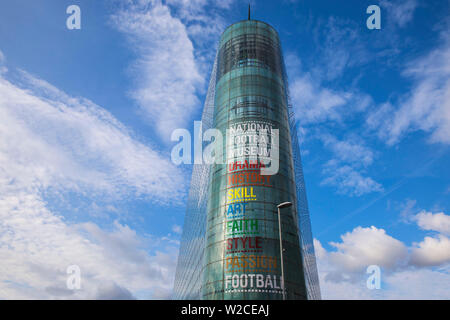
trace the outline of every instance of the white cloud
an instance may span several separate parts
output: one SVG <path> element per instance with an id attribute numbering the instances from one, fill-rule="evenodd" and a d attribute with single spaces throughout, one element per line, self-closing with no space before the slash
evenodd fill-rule
<path id="1" fill-rule="evenodd" d="M 6 73 L 8 69 L 7 69 L 5 65 L 6 59 L 2 51 L 0 49 L 0 76 L 5 73 Z"/>
<path id="2" fill-rule="evenodd" d="M 443 235 L 437 235 L 437 237 L 425 237 L 423 241 L 419 243 L 414 243 L 412 250 L 410 262 L 412 265 L 421 266 L 437 266 L 445 264 L 450 262 L 450 239 Z"/>
<path id="3" fill-rule="evenodd" d="M 324 166 L 323 173 L 326 177 L 321 183 L 321 185 L 337 186 L 338 193 L 353 196 L 359 196 L 373 192 L 383 192 L 383 186 L 371 178 L 364 176 L 349 165 L 341 165 L 335 160 L 331 160 Z"/>
<path id="4" fill-rule="evenodd" d="M 196 42 L 211 41 L 217 42 L 218 36 L 222 33 L 226 26 L 223 18 L 219 13 L 223 14 L 225 10 L 229 9 L 234 0 L 217 1 L 203 0 L 168 0 L 165 2 L 172 10 L 174 15 L 183 21 L 187 28 L 189 35 L 193 36 L 192 40 Z M 214 36 L 214 40 L 210 38 Z"/>
<path id="5" fill-rule="evenodd" d="M 338 243 L 334 242 L 329 243 L 338 250 L 329 254 L 330 262 L 333 264 L 344 273 L 364 272 L 368 265 L 377 265 L 385 269 L 394 270 L 403 264 L 407 256 L 407 247 L 401 242 L 386 234 L 385 230 L 372 226 L 369 228 L 357 227 L 352 232 L 348 232 L 341 236 L 342 242 Z"/>
<path id="6" fill-rule="evenodd" d="M 128 226 L 116 223 L 111 231 L 104 231 L 92 223 L 68 226 L 64 220 L 47 209 L 46 204 L 38 195 L 22 194 L 15 196 L 1 197 L 0 202 L 0 258 L 2 262 L 0 276 L 0 298 L 5 299 L 123 299 L 133 298 L 132 292 L 160 289 L 170 290 L 172 285 L 177 252 L 176 248 L 162 248 L 168 253 L 156 252 L 153 256 L 147 253 L 144 239 L 139 238 Z M 81 290 L 67 290 L 66 283 L 68 277 L 66 270 L 69 265 L 76 265 L 80 267 L 81 275 Z M 152 297 L 150 291 L 146 298 Z"/>
<path id="7" fill-rule="evenodd" d="M 136 86 L 132 93 L 132 97 L 136 100 L 148 121 L 152 124 L 159 135 L 164 141 L 169 141 L 172 129 L 186 127 L 196 108 L 200 107 L 200 102 L 196 94 L 204 84 L 204 79 L 199 72 L 198 66 L 195 59 L 193 45 L 189 37 L 185 26 L 180 20 L 172 15 L 170 9 L 159 1 L 142 1 L 126 5 L 111 17 L 115 27 L 126 35 L 128 40 L 137 54 L 137 59 L 131 69 L 135 80 Z"/>
<path id="8" fill-rule="evenodd" d="M 0 220 L 0 298 L 39 299 L 53 298 L 94 299 L 170 298 L 179 242 L 168 237 L 155 238 L 149 235 L 141 237 L 130 227 L 116 221 L 109 231 L 91 222 L 75 224 L 66 221 L 75 221 L 76 212 L 61 208 L 64 218 L 50 208 L 49 197 L 69 204 L 73 195 L 86 201 L 98 208 L 98 203 L 117 212 L 111 201 L 120 201 L 138 197 L 160 204 L 181 202 L 185 194 L 184 174 L 168 158 L 154 147 L 137 139 L 134 134 L 104 109 L 85 99 L 71 97 L 42 80 L 22 72 L 13 80 L 0 77 Z M 218 15 L 204 16 L 186 13 L 180 20 L 160 1 L 141 0 L 117 4 L 120 9 L 111 19 L 119 31 L 123 32 L 136 50 L 137 57 L 131 71 L 137 84 L 132 94 L 149 120 L 163 139 L 168 139 L 172 128 L 184 126 L 199 103 L 196 95 L 198 90 L 203 90 L 204 80 L 198 69 L 207 57 L 196 54 L 188 34 L 202 34 L 204 43 L 221 28 L 216 24 L 210 24 Z M 66 288 L 66 267 L 75 264 L 81 267 L 82 289 L 73 291 Z M 214 5 L 225 8 L 230 4 L 226 2 Z M 0 65 L 3 69 L 5 59 L 1 53 Z M 174 226 L 174 232 L 179 231 L 180 226 Z"/>
<path id="9" fill-rule="evenodd" d="M 300 75 L 301 60 L 295 54 L 288 54 L 288 68 L 299 70 L 297 72 L 291 71 L 294 79 L 290 84 L 290 94 L 296 117 L 302 126 L 300 133 L 304 130 L 303 126 L 309 126 L 326 123 L 334 122 L 341 125 L 352 113 L 364 111 L 373 102 L 369 96 L 352 91 L 334 91 L 325 87 L 309 73 Z M 338 187 L 338 193 L 358 196 L 372 192 L 378 192 L 383 190 L 382 186 L 371 178 L 363 175 L 359 168 L 368 166 L 373 163 L 374 154 L 372 150 L 365 146 L 361 139 L 340 140 L 329 134 L 320 134 L 316 135 L 334 154 L 334 158 L 326 163 L 322 172 L 327 177 L 322 181 L 322 185 L 329 185 Z"/>
<path id="10" fill-rule="evenodd" d="M 94 297 L 95 300 L 131 300 L 135 299 L 135 298 L 130 291 L 129 291 L 125 288 L 118 286 L 115 282 L 111 281 L 107 281 L 100 284 Z"/>
<path id="11" fill-rule="evenodd" d="M 332 89 L 325 86 L 312 77 L 309 72 L 300 76 L 296 76 L 291 78 L 289 89 L 290 89 L 290 94 L 296 117 L 299 121 L 301 125 L 309 125 L 321 123 L 328 121 L 340 123 L 353 113 L 363 111 L 372 103 L 372 99 L 368 95 L 362 94 L 352 90 L 346 91 Z"/>
<path id="12" fill-rule="evenodd" d="M 44 81 L 20 71 L 14 81 L 0 76 L 0 187 L 0 299 L 117 299 L 160 296 L 162 292 L 170 293 L 172 286 L 177 253 L 177 244 L 173 241 L 139 236 L 129 227 L 118 222 L 114 223 L 111 230 L 105 230 L 93 223 L 72 224 L 66 221 L 72 221 L 76 212 L 64 210 L 64 218 L 50 208 L 51 204 L 47 200 L 51 197 L 70 203 L 72 195 L 94 203 L 98 200 L 104 203 L 142 197 L 155 203 L 179 202 L 184 196 L 183 174 L 159 152 L 135 138 L 132 132 L 125 127 L 106 110 L 83 98 L 73 98 Z M 67 266 L 76 264 L 81 268 L 81 290 L 67 290 Z M 159 251 L 151 247 L 156 241 L 160 244 Z M 115 210 L 111 204 L 108 210 Z"/>
<path id="13" fill-rule="evenodd" d="M 450 283 L 450 274 L 449 270 L 437 270 L 419 269 L 403 270 L 392 273 L 386 273 L 382 271 L 381 276 L 382 281 L 380 290 L 371 290 L 367 288 L 366 282 L 369 274 L 362 273 L 360 278 L 353 282 L 345 281 L 337 282 L 326 279 L 326 273 L 321 272 L 333 267 L 323 261 L 319 261 L 319 275 L 322 295 L 322 299 L 345 300 L 388 300 L 392 299 L 399 300 L 431 300 L 435 299 L 440 300 L 450 299 L 450 291 L 447 284 Z"/>
<path id="14" fill-rule="evenodd" d="M 319 59 L 317 64 L 313 68 L 313 72 L 316 78 L 326 81 L 338 81 L 345 76 L 345 71 L 356 66 L 360 66 L 369 61 L 370 57 L 370 53 L 364 40 L 364 36 L 359 32 L 360 28 L 352 22 L 332 16 L 330 16 L 325 24 L 319 23 L 316 30 L 315 42 L 318 49 L 317 54 Z"/>
<path id="15" fill-rule="evenodd" d="M 309 74 L 300 77 L 294 78 L 290 85 L 290 93 L 297 117 L 302 124 L 314 123 L 318 123 L 330 120 L 337 121 L 341 120 L 341 116 L 339 107 L 345 106 L 352 97 L 352 93 L 340 92 L 336 92 L 327 88 L 323 88 L 316 83 L 314 81 Z"/>
<path id="16" fill-rule="evenodd" d="M 286 60 L 288 72 L 291 80 L 289 90 L 296 118 L 301 126 L 299 132 L 302 133 L 306 132 L 308 127 L 321 125 L 321 133 L 316 135 L 335 156 L 325 164 L 322 172 L 325 177 L 321 184 L 325 185 L 336 186 L 339 193 L 354 196 L 358 196 L 372 192 L 383 191 L 382 186 L 370 177 L 366 177 L 361 169 L 373 164 L 374 152 L 365 145 L 361 138 L 356 139 L 340 140 L 330 134 L 322 133 L 324 127 L 345 127 L 345 121 L 366 110 L 372 103 L 371 97 L 358 91 L 354 88 L 347 90 L 339 90 L 331 89 L 326 83 L 327 78 L 334 78 L 339 77 L 343 69 L 352 64 L 351 62 L 344 62 L 333 74 L 324 77 L 325 69 L 320 61 L 317 68 L 311 72 L 301 72 L 302 62 L 296 54 L 289 53 Z M 328 38 L 326 47 L 330 50 L 340 44 L 339 39 L 345 38 L 346 34 L 351 32 L 347 30 L 343 33 L 337 32 Z M 331 19 L 330 25 L 335 25 L 335 21 Z M 343 46 L 342 50 L 343 53 L 348 48 Z M 331 59 L 321 58 L 326 62 Z M 357 36 L 353 34 L 352 39 Z"/>
<path id="17" fill-rule="evenodd" d="M 165 201 L 177 196 L 182 197 L 184 190 L 181 174 L 172 163 L 158 152 L 132 137 L 132 133 L 104 109 L 87 100 L 70 97 L 44 81 L 24 73 L 18 86 L 3 78 L 0 78 L 0 134 L 3 138 L 0 142 L 0 180 L 4 181 L 0 188 L 3 192 L 10 191 L 54 188 L 84 193 L 95 192 L 117 198 L 128 194 L 143 195 L 157 202 Z"/>
<path id="18" fill-rule="evenodd" d="M 390 21 L 394 23 L 400 27 L 403 27 L 409 22 L 413 19 L 413 15 L 415 10 L 418 5 L 417 1 L 415 0 L 389 1 L 383 0 L 379 3 L 389 17 Z"/>
<path id="19" fill-rule="evenodd" d="M 125 34 L 137 56 L 130 68 L 130 73 L 134 80 L 134 87 L 131 91 L 131 95 L 138 104 L 142 113 L 150 124 L 154 126 L 155 130 L 163 141 L 168 142 L 173 129 L 188 126 L 193 114 L 200 109 L 202 103 L 197 96 L 204 94 L 207 82 L 205 80 L 210 74 L 213 61 L 218 38 L 228 24 L 224 17 L 225 11 L 230 9 L 234 0 L 217 1 L 199 0 L 169 0 L 163 2 L 159 0 L 130 0 L 124 3 L 117 1 L 119 9 L 111 18 L 112 23 L 116 29 Z"/>
<path id="20" fill-rule="evenodd" d="M 332 150 L 335 155 L 340 161 L 344 162 L 351 163 L 357 166 L 367 166 L 373 163 L 374 154 L 372 150 L 364 145 L 361 141 L 358 141 L 354 139 L 346 140 L 339 140 L 335 137 L 329 134 L 323 134 L 318 137 L 323 141 L 325 146 Z"/>
<path id="21" fill-rule="evenodd" d="M 446 300 L 450 299 L 450 289 L 448 285 L 450 282 L 450 273 L 448 269 L 435 270 L 423 269 L 413 269 L 409 270 L 404 270 L 391 274 L 386 274 L 383 279 L 386 287 L 380 292 L 378 296 L 383 299 L 428 299 Z M 372 290 L 376 292 L 380 290 Z"/>
<path id="22" fill-rule="evenodd" d="M 354 85 L 348 86 L 336 86 L 343 77 L 346 69 L 354 67 L 367 61 L 368 57 L 365 46 L 355 28 L 349 27 L 347 21 L 342 21 L 334 17 L 330 17 L 324 26 L 319 20 L 317 28 L 313 31 L 315 41 L 320 49 L 314 56 L 311 64 L 308 60 L 304 61 L 294 52 L 289 52 L 286 56 L 286 67 L 289 78 L 289 90 L 296 117 L 302 125 L 311 125 L 328 121 L 340 123 L 353 114 L 364 111 L 372 102 L 371 97 L 359 91 Z"/>
<path id="23" fill-rule="evenodd" d="M 424 238 L 424 240 L 418 243 L 414 242 L 411 249 L 410 264 L 416 266 L 422 267 L 427 266 L 438 266 L 450 263 L 450 239 L 446 236 L 450 234 L 450 216 L 442 212 L 434 213 L 423 210 L 411 218 L 412 221 L 415 221 L 420 228 L 426 230 L 438 231 L 440 233 L 432 237 L 428 236 Z"/>
<path id="24" fill-rule="evenodd" d="M 370 148 L 366 147 L 360 138 L 353 137 L 346 140 L 340 140 L 330 134 L 322 133 L 317 136 L 324 144 L 325 147 L 331 150 L 333 154 L 333 158 L 327 162 L 323 167 L 322 173 L 325 177 L 320 184 L 325 185 L 336 186 L 338 193 L 353 196 L 359 196 L 373 192 L 379 192 L 383 191 L 383 186 L 371 178 L 364 175 L 365 168 L 373 163 L 374 153 Z"/>
<path id="25" fill-rule="evenodd" d="M 194 53 L 197 65 L 203 78 L 207 79 L 211 71 L 212 66 L 219 37 L 225 29 L 230 24 L 227 20 L 232 4 L 236 1 L 232 0 L 216 1 L 206 0 L 169 0 L 165 2 L 170 8 L 172 15 L 182 21 L 185 26 L 190 39 L 194 45 Z"/>
<path id="26" fill-rule="evenodd" d="M 419 227 L 425 230 L 431 230 L 439 232 L 443 234 L 450 235 L 450 215 L 446 215 L 445 213 L 441 212 L 433 214 L 432 212 L 428 212 L 423 210 L 413 217 Z"/>
<path id="27" fill-rule="evenodd" d="M 450 299 L 449 285 L 450 281 L 450 271 L 444 260 L 449 263 L 449 256 L 448 239 L 444 240 L 441 236 L 437 239 L 427 237 L 418 245 L 414 243 L 410 255 L 405 244 L 389 235 L 383 230 L 372 226 L 368 228 L 358 227 L 340 237 L 342 241 L 338 243 L 329 243 L 337 250 L 327 251 L 318 240 L 314 239 L 314 244 L 318 266 L 321 290 L 323 299 Z M 367 288 L 367 282 L 369 275 L 365 271 L 369 265 L 377 265 L 381 267 L 381 290 L 371 290 Z"/>
<path id="28" fill-rule="evenodd" d="M 411 216 L 414 215 L 415 211 L 415 209 L 414 208 L 417 202 L 416 200 L 412 199 L 406 199 L 404 203 L 400 203 L 399 205 L 400 211 L 401 209 L 400 216 L 402 221 L 407 222 L 411 220 Z"/>
<path id="29" fill-rule="evenodd" d="M 314 238 L 313 241 L 314 249 L 316 258 L 320 260 L 326 258 L 327 252 L 323 247 L 320 241 Z"/>
<path id="30" fill-rule="evenodd" d="M 172 231 L 176 233 L 177 234 L 181 234 L 182 232 L 182 227 L 178 225 L 173 225 L 172 227 Z"/>
<path id="31" fill-rule="evenodd" d="M 372 226 L 369 228 L 357 227 L 341 236 L 341 242 L 330 242 L 329 244 L 337 250 L 329 252 L 325 250 L 319 241 L 315 240 L 314 244 L 316 249 L 318 258 L 330 264 L 333 267 L 327 271 L 326 279 L 335 281 L 350 280 L 354 279 L 354 275 L 361 275 L 369 265 L 377 265 L 385 271 L 392 272 L 396 272 L 414 267 L 435 267 L 444 265 L 450 263 L 450 239 L 444 235 L 438 233 L 437 237 L 426 237 L 419 243 L 413 242 L 412 246 L 409 248 L 402 242 L 388 235 L 385 230 Z M 425 217 L 419 214 L 418 224 L 422 224 L 425 218 L 429 224 L 429 217 Z"/>
<path id="32" fill-rule="evenodd" d="M 430 134 L 430 141 L 448 144 L 450 141 L 450 35 L 444 32 L 441 36 L 443 44 L 426 55 L 409 63 L 402 74 L 412 80 L 412 88 L 410 92 L 398 99 L 397 103 L 388 102 L 383 104 L 373 113 L 368 116 L 367 122 L 370 127 L 377 129 L 380 137 L 385 140 L 390 145 L 396 144 L 407 133 L 413 131 L 421 130 Z"/>

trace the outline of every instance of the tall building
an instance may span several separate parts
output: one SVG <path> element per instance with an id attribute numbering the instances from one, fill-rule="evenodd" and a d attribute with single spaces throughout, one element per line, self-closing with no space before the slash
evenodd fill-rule
<path id="1" fill-rule="evenodd" d="M 222 35 L 214 64 L 202 118 L 203 131 L 212 128 L 218 129 L 226 139 L 221 152 L 216 152 L 216 157 L 223 157 L 224 163 L 194 164 L 175 280 L 174 299 L 320 299 L 320 292 L 295 120 L 289 100 L 287 80 L 279 37 L 274 28 L 263 22 L 249 19 L 229 26 Z M 275 174 L 264 173 L 269 167 L 277 169 Z M 279 207 L 285 201 L 293 204 Z"/>

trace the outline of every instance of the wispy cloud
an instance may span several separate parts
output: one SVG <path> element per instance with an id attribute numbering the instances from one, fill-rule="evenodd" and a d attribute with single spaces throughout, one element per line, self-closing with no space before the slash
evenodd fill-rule
<path id="1" fill-rule="evenodd" d="M 314 80 L 309 72 L 301 75 L 294 73 L 294 78 L 290 86 L 290 92 L 296 116 L 301 125 L 306 128 L 324 124 L 336 123 L 341 126 L 345 127 L 346 118 L 363 111 L 373 102 L 370 96 L 350 91 L 346 92 L 330 90 L 322 85 L 318 80 Z M 341 140 L 330 134 L 323 133 L 316 135 L 323 143 L 326 148 L 332 151 L 334 157 L 326 163 L 322 172 L 327 177 L 322 181 L 322 185 L 336 186 L 339 193 L 354 196 L 358 196 L 372 192 L 383 191 L 382 186 L 371 178 L 363 176 L 361 169 L 370 165 L 373 161 L 374 154 L 372 150 L 365 146 L 361 138 L 357 141 Z M 288 62 L 295 68 L 300 69 L 300 60 L 290 54 Z"/>
<path id="2" fill-rule="evenodd" d="M 373 151 L 363 143 L 362 139 L 355 137 L 350 137 L 345 140 L 340 140 L 328 133 L 321 133 L 316 136 L 323 142 L 325 148 L 332 152 L 332 159 L 326 162 L 323 166 L 322 173 L 325 177 L 320 184 L 327 185 L 336 187 L 338 193 L 350 196 L 359 196 L 373 192 L 379 192 L 383 191 L 382 185 L 371 178 L 366 176 L 367 167 L 371 165 L 375 156 Z"/>
<path id="3" fill-rule="evenodd" d="M 332 121 L 342 121 L 342 113 L 339 113 L 345 105 L 349 102 L 353 95 L 349 92 L 341 92 L 326 88 L 323 87 L 312 78 L 310 74 L 307 73 L 302 76 L 299 76 L 292 79 L 290 85 L 290 91 L 292 102 L 294 106 L 297 118 L 298 118 L 301 124 L 319 123 L 331 120 Z"/>
<path id="4" fill-rule="evenodd" d="M 156 0 L 120 2 L 120 9 L 112 15 L 111 20 L 114 27 L 121 32 L 125 34 L 131 48 L 136 54 L 136 59 L 130 67 L 130 72 L 134 83 L 131 95 L 139 106 L 142 113 L 150 125 L 154 127 L 155 131 L 164 142 L 168 142 L 173 129 L 187 127 L 194 114 L 199 111 L 202 103 L 199 98 L 205 91 L 206 79 L 209 75 L 215 51 L 210 49 L 216 46 L 218 37 L 226 25 L 225 20 L 220 13 L 230 7 L 232 1 L 216 1 L 197 0 L 193 1 L 173 0 L 164 2 Z"/>
<path id="5" fill-rule="evenodd" d="M 368 95 L 359 91 L 356 86 L 342 86 L 334 85 L 329 81 L 341 77 L 344 71 L 354 65 L 354 59 L 350 60 L 349 52 L 352 51 L 352 47 L 343 44 L 333 38 L 325 41 L 323 50 L 318 56 L 313 58 L 313 62 L 308 61 L 308 65 L 304 64 L 299 55 L 289 52 L 286 56 L 286 66 L 289 77 L 289 86 L 290 94 L 296 117 L 302 126 L 310 126 L 325 123 L 337 123 L 341 125 L 350 117 L 358 113 L 365 111 L 372 103 L 372 98 Z M 339 59 L 335 51 L 344 51 L 341 55 L 346 57 L 344 62 L 333 62 L 332 59 Z M 329 57 L 323 52 L 329 52 Z M 341 35 L 335 37 L 340 38 L 345 36 Z"/>
<path id="6" fill-rule="evenodd" d="M 169 200 L 174 195 L 182 196 L 183 192 L 181 177 L 172 173 L 178 171 L 169 160 L 157 151 L 134 138 L 132 133 L 104 109 L 85 99 L 71 97 L 44 81 L 20 71 L 18 85 L 0 77 L 0 132 L 2 139 L 0 143 L 1 165 L 0 178 L 7 183 L 1 185 L 3 190 L 40 190 L 52 187 L 61 190 L 69 190 L 85 193 L 89 191 L 101 193 L 117 198 L 130 194 L 141 195 L 158 202 Z"/>
<path id="7" fill-rule="evenodd" d="M 373 58 L 365 45 L 364 39 L 351 22 L 330 16 L 324 23 L 320 18 L 312 31 L 318 49 L 313 51 L 314 55 L 310 57 L 304 57 L 304 62 L 299 55 L 289 52 L 286 60 L 290 83 L 290 94 L 296 117 L 302 127 L 300 132 L 311 132 L 310 137 L 317 138 L 323 142 L 324 147 L 332 152 L 332 156 L 323 166 L 322 174 L 326 177 L 322 180 L 321 185 L 336 186 L 338 193 L 353 196 L 359 196 L 368 193 L 382 191 L 382 186 L 370 177 L 365 176 L 366 169 L 373 161 L 374 153 L 365 143 L 362 136 L 358 139 L 341 139 L 335 132 L 339 131 L 341 135 L 345 135 L 349 122 L 364 114 L 373 103 L 372 97 L 359 89 L 357 85 L 358 77 L 344 82 L 343 78 L 348 79 L 347 71 L 359 67 Z"/>
<path id="8" fill-rule="evenodd" d="M 163 142 L 168 142 L 173 129 L 189 127 L 189 122 L 200 109 L 202 105 L 200 98 L 205 92 L 208 77 L 210 73 L 216 47 L 219 36 L 227 25 L 223 12 L 231 7 L 233 0 L 221 1 L 193 0 L 195 1 L 175 0 L 164 1 L 156 0 L 133 0 L 125 2 L 118 2 L 119 9 L 111 16 L 112 25 L 126 36 L 131 49 L 137 55 L 129 70 L 134 83 L 130 96 L 139 104 L 141 113 Z"/>
<path id="9" fill-rule="evenodd" d="M 136 296 L 155 297 L 168 296 L 172 286 L 177 247 L 173 242 L 161 239 L 159 251 L 155 251 L 149 244 L 156 240 L 141 237 L 126 225 L 115 222 L 110 230 L 105 230 L 93 223 L 69 223 L 75 214 L 72 210 L 53 211 L 48 200 L 52 196 L 70 202 L 70 197 L 75 194 L 87 202 L 100 201 L 104 203 L 142 198 L 157 204 L 172 203 L 184 196 L 183 174 L 155 148 L 141 141 L 128 129 L 103 108 L 86 99 L 72 97 L 43 80 L 22 71 L 13 73 L 13 78 L 0 77 L 0 187 L 0 258 L 2 262 L 0 276 L 0 298 L 37 299 L 49 298 L 128 299 Z M 82 290 L 68 290 L 66 286 L 67 275 L 66 268 L 75 264 L 81 268 Z"/>
<path id="10" fill-rule="evenodd" d="M 182 227 L 179 225 L 173 225 L 172 227 L 172 231 L 177 234 L 181 234 L 182 232 Z"/>
<path id="11" fill-rule="evenodd" d="M 314 35 L 316 49 L 314 58 L 315 62 L 311 69 L 315 78 L 319 78 L 322 82 L 331 81 L 337 81 L 341 80 L 349 69 L 362 66 L 372 59 L 373 55 L 368 48 L 365 37 L 361 35 L 360 28 L 355 22 L 331 16 L 325 21 L 319 20 L 313 31 Z"/>
<path id="12" fill-rule="evenodd" d="M 381 0 L 380 4 L 387 14 L 389 18 L 389 22 L 398 25 L 399 27 L 403 27 L 409 22 L 413 19 L 414 12 L 418 5 L 418 0 L 411 0 L 393 1 Z"/>
<path id="13" fill-rule="evenodd" d="M 348 140 L 339 140 L 335 137 L 329 134 L 321 134 L 320 137 L 326 147 L 332 150 L 337 159 L 343 162 L 351 163 L 357 166 L 367 166 L 373 163 L 374 156 L 374 152 L 370 148 L 366 146 L 356 139 Z"/>
<path id="14" fill-rule="evenodd" d="M 203 87 L 204 79 L 200 74 L 194 54 L 194 47 L 189 37 L 185 26 L 180 20 L 172 15 L 168 6 L 164 5 L 159 1 L 133 1 L 123 6 L 111 19 L 114 26 L 120 31 L 124 33 L 137 55 L 137 59 L 131 67 L 131 73 L 134 77 L 135 87 L 131 93 L 132 97 L 136 100 L 148 123 L 152 125 L 163 141 L 169 141 L 171 133 L 175 128 L 186 127 L 196 108 L 200 107 L 200 102 L 196 94 Z"/>
<path id="15" fill-rule="evenodd" d="M 212 0 L 195 0 L 191 1 L 181 0 L 170 0 L 165 2 L 171 10 L 172 15 L 180 20 L 186 27 L 187 33 L 194 46 L 194 54 L 197 65 L 203 78 L 207 79 L 211 71 L 211 67 L 214 59 L 219 37 L 224 30 L 230 23 L 227 19 L 228 14 L 235 0 L 226 0 L 222 1 Z M 208 84 L 205 80 L 204 85 Z"/>
<path id="16" fill-rule="evenodd" d="M 321 185 L 327 185 L 336 187 L 338 193 L 350 196 L 359 196 L 373 192 L 383 192 L 383 186 L 371 178 L 363 176 L 362 174 L 351 166 L 347 165 L 341 165 L 337 160 L 329 160 L 324 166 L 322 173 L 327 177 L 322 180 Z"/>
<path id="17" fill-rule="evenodd" d="M 118 221 L 100 226 L 93 222 L 77 222 L 76 213 L 66 206 L 53 211 L 55 198 L 65 204 L 70 203 L 72 197 L 86 203 L 85 207 L 102 208 L 102 219 L 108 219 L 108 213 L 121 214 L 115 205 L 117 201 L 140 199 L 157 205 L 178 204 L 185 198 L 185 175 L 170 162 L 170 158 L 157 147 L 139 137 L 103 108 L 84 98 L 70 96 L 47 82 L 22 71 L 9 72 L 6 79 L 5 56 L 0 52 L 0 197 L 0 257 L 1 261 L 0 298 L 40 298 L 103 299 L 170 298 L 179 242 L 170 235 L 158 237 L 149 235 L 141 236 L 129 226 Z M 141 112 L 163 140 L 169 139 L 172 128 L 185 126 L 200 105 L 197 94 L 204 89 L 205 65 L 211 51 L 207 46 L 220 30 L 219 24 L 207 23 L 221 16 L 216 13 L 210 16 L 198 9 L 207 6 L 226 9 L 230 2 L 214 3 L 199 1 L 195 7 L 188 1 L 170 1 L 164 3 L 150 0 L 118 2 L 118 9 L 111 18 L 112 24 L 125 35 L 137 57 L 130 69 L 135 85 L 131 94 L 141 108 Z M 77 264 L 81 270 L 81 290 L 68 290 L 66 267 Z M 195 51 L 190 35 L 195 35 L 199 52 Z M 179 233 L 182 227 L 174 225 L 173 232 Z"/>
<path id="18" fill-rule="evenodd" d="M 412 80 L 412 87 L 410 91 L 402 96 L 396 101 L 389 101 L 379 106 L 378 110 L 371 113 L 367 119 L 368 126 L 377 130 L 379 136 L 390 145 L 396 144 L 409 132 L 420 130 L 430 134 L 430 142 L 449 144 L 450 140 L 450 34 L 446 31 L 441 34 L 442 45 L 427 54 L 409 63 L 402 74 Z"/>

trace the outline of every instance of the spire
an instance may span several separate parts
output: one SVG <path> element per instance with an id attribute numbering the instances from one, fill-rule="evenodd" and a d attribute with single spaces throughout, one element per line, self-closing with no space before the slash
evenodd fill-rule
<path id="1" fill-rule="evenodd" d="M 250 2 L 248 5 L 248 20 L 251 20 L 250 15 Z"/>

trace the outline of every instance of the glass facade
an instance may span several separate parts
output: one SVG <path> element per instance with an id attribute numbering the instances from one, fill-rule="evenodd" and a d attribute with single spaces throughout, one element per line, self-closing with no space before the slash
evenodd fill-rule
<path id="1" fill-rule="evenodd" d="M 319 299 L 320 295 L 299 149 L 295 123 L 289 102 L 287 83 L 279 38 L 276 31 L 266 23 L 252 20 L 235 23 L 226 29 L 221 38 L 202 118 L 203 129 L 214 127 L 221 131 L 226 140 L 221 155 L 226 161 L 222 164 L 194 166 L 175 282 L 174 299 L 282 299 L 284 294 L 286 299 Z M 279 170 L 273 175 L 264 175 L 260 169 L 272 165 L 276 160 Z M 281 270 L 279 223 L 281 227 L 284 279 Z M 277 205 L 287 201 L 292 202 L 292 206 L 281 209 L 279 222 Z"/>

